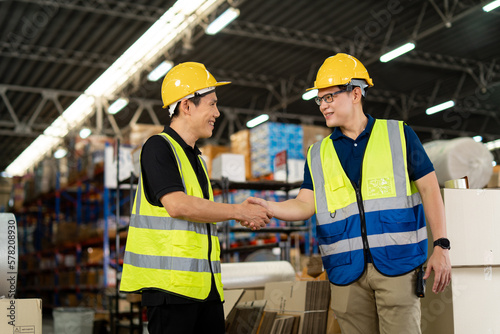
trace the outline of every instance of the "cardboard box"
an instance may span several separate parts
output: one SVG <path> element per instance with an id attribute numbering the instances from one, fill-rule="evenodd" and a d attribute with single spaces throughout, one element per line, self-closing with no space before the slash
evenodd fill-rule
<path id="1" fill-rule="evenodd" d="M 498 242 L 500 235 L 500 227 L 498 223 L 500 216 L 500 209 L 498 205 L 500 198 L 500 190 L 488 189 L 484 190 L 476 189 L 441 189 L 444 201 L 448 237 L 451 243 L 450 258 L 452 266 L 452 279 L 451 284 L 443 293 L 435 294 L 431 291 L 434 280 L 434 273 L 428 278 L 426 285 L 426 297 L 421 300 L 422 310 L 422 333 L 427 334 L 440 333 L 444 334 L 461 333 L 495 333 L 500 327 L 500 319 L 496 314 L 496 310 L 500 309 L 500 246 Z M 433 241 L 433 236 L 428 225 L 428 240 Z M 432 242 L 429 241 L 429 257 L 432 253 Z"/>
<path id="2" fill-rule="evenodd" d="M 287 159 L 288 171 L 288 182 L 291 183 L 303 181 L 305 160 L 303 159 Z M 274 180 L 281 181 L 286 181 L 286 171 L 282 169 L 278 170 L 275 169 L 274 176 Z"/>
<path id="3" fill-rule="evenodd" d="M 452 268 L 452 283 L 443 293 L 435 294 L 431 291 L 434 277 L 433 273 L 427 283 L 426 297 L 421 300 L 421 326 L 423 334 L 432 334 L 436 333 L 445 334 L 493 333 L 495 334 L 500 327 L 500 317 L 497 316 L 500 309 L 500 267 L 474 267 Z"/>
<path id="4" fill-rule="evenodd" d="M 212 162 L 212 173 L 211 178 L 219 180 L 223 177 L 227 177 L 230 181 L 241 182 L 245 182 L 246 179 L 245 174 L 245 160 L 244 155 L 240 154 L 223 153 L 214 158 Z"/>
<path id="5" fill-rule="evenodd" d="M 131 145 L 140 147 L 152 136 L 161 133 L 164 129 L 164 125 L 144 124 L 132 124 L 125 132 L 124 139 L 125 137 L 125 142 Z"/>
<path id="6" fill-rule="evenodd" d="M 492 189 L 442 189 L 443 200 L 444 200 L 448 239 L 451 241 L 451 248 L 450 257 L 452 266 L 481 265 L 500 265 L 500 225 L 500 190 Z"/>
<path id="7" fill-rule="evenodd" d="M 245 176 L 247 180 L 252 178 L 251 164 L 251 153 L 250 134 L 250 130 L 246 129 L 247 130 L 241 130 L 235 133 L 230 136 L 231 148 L 231 153 L 239 154 L 243 154 L 245 158 Z"/>
<path id="8" fill-rule="evenodd" d="M 279 314 L 292 313 L 290 314 L 300 315 L 299 334 L 307 334 L 326 333 L 328 313 L 330 302 L 330 286 L 328 281 L 284 281 L 282 282 L 273 282 L 265 284 L 264 297 L 267 302 L 265 309 L 267 311 L 273 311 Z"/>
<path id="9" fill-rule="evenodd" d="M 42 334 L 42 299 L 0 299 L 0 333 L 5 334 Z"/>
<path id="10" fill-rule="evenodd" d="M 486 187 L 489 188 L 500 188 L 500 165 L 498 165 L 493 167 L 493 172 L 489 181 Z"/>
<path id="11" fill-rule="evenodd" d="M 212 163 L 215 158 L 219 155 L 223 153 L 227 153 L 230 152 L 230 147 L 226 146 L 219 146 L 209 144 L 199 148 L 202 153 L 202 156 L 205 162 L 206 162 L 208 175 L 212 178 Z"/>
<path id="12" fill-rule="evenodd" d="M 307 157 L 307 151 L 310 146 L 328 136 L 332 133 L 332 129 L 325 126 L 306 125 L 302 125 L 303 133 L 303 142 L 304 156 Z"/>

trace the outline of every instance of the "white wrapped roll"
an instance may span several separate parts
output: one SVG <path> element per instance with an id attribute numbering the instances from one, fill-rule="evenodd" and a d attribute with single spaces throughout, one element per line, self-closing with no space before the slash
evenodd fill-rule
<path id="1" fill-rule="evenodd" d="M 484 187 L 489 181 L 493 171 L 492 164 L 493 156 L 484 144 L 476 142 L 471 138 L 467 137 L 463 137 L 450 140 L 439 140 L 430 142 L 423 145 L 428 155 L 434 166 L 438 180 L 442 187 L 446 181 L 461 178 L 467 175 L 470 189 L 479 189 Z"/>
<path id="2" fill-rule="evenodd" d="M 225 289 L 252 288 L 264 288 L 265 283 L 281 281 L 295 281 L 295 272 L 291 264 L 286 261 L 264 261 L 260 262 L 223 263 L 221 263 L 222 281 Z"/>

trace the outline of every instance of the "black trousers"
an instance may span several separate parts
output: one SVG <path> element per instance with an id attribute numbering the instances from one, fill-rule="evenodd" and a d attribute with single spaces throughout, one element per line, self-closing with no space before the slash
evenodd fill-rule
<path id="1" fill-rule="evenodd" d="M 168 304 L 157 306 L 147 306 L 148 326 L 148 330 L 150 334 L 196 334 L 200 333 L 209 334 L 225 334 L 225 325 L 223 305 L 221 301 L 213 301 L 209 302 L 204 302 L 184 304 Z"/>

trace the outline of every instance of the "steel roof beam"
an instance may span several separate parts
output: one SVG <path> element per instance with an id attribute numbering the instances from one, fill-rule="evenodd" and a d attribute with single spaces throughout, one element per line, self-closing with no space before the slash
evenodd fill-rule
<path id="1" fill-rule="evenodd" d="M 141 5 L 133 2 L 113 1 L 97 1 L 75 0 L 18 0 L 23 2 L 32 3 L 42 6 L 52 7 L 54 11 L 59 8 L 63 8 L 100 14 L 111 16 L 120 17 L 141 21 L 154 22 L 165 12 L 165 8 Z"/>
<path id="2" fill-rule="evenodd" d="M 108 55 L 89 52 L 55 48 L 50 48 L 42 46 L 37 46 L 26 44 L 16 44 L 5 42 L 0 42 L 0 56 L 25 59 L 62 64 L 90 67 L 102 68 L 107 69 L 116 59 L 116 57 Z"/>

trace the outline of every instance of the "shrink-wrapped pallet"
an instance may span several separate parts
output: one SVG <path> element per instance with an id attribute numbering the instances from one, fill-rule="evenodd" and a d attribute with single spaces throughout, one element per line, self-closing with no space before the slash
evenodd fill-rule
<path id="1" fill-rule="evenodd" d="M 444 183 L 449 180 L 457 179 L 468 176 L 469 188 L 476 189 L 482 188 L 489 182 L 492 172 L 492 166 L 493 156 L 484 144 L 476 142 L 471 138 L 467 137 L 461 137 L 450 140 L 440 140 L 434 141 L 424 144 L 424 148 L 434 166 L 438 180 L 440 185 L 444 187 Z"/>

